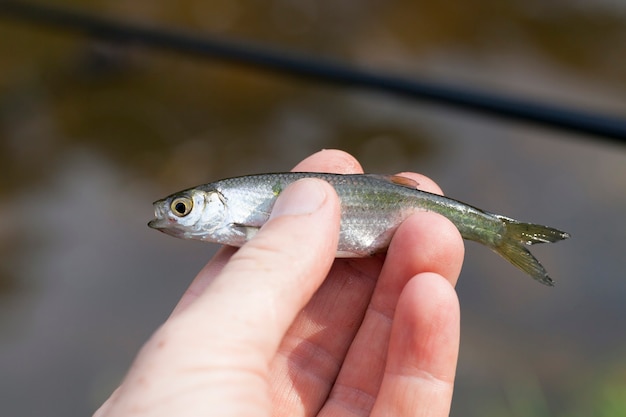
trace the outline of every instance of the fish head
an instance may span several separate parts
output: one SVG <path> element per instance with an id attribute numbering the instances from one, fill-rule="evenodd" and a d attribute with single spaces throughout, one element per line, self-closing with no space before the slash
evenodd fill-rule
<path id="1" fill-rule="evenodd" d="M 207 190 L 191 189 L 177 193 L 153 203 L 155 218 L 148 223 L 149 227 L 178 238 L 205 240 L 210 241 L 215 231 L 221 228 L 224 223 L 227 212 L 224 197 L 216 190 Z"/>

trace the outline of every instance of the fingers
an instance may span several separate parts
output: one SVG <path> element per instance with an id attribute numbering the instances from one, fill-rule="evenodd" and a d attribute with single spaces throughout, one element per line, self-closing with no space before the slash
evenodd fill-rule
<path id="1" fill-rule="evenodd" d="M 459 346 L 460 320 L 458 299 L 454 290 L 447 280 L 440 275 L 432 273 L 423 273 L 416 276 L 407 283 L 398 301 L 388 351 L 386 368 L 375 405 L 372 411 L 372 416 L 413 416 L 444 417 L 449 415 Z"/>
<path id="2" fill-rule="evenodd" d="M 413 405 L 411 395 L 434 400 L 448 398 L 447 381 L 451 387 L 458 334 L 454 334 L 455 318 L 458 328 L 458 304 L 455 311 L 450 296 L 454 291 L 444 280 L 456 282 L 462 256 L 449 223 L 436 215 L 421 213 L 406 220 L 394 236 L 384 268 L 381 257 L 333 261 L 337 246 L 340 210 L 338 196 L 329 184 L 315 179 L 297 181 L 282 192 L 275 205 L 270 219 L 251 241 L 238 250 L 225 248 L 201 271 L 168 321 L 144 347 L 121 388 L 107 405 L 123 410 L 135 410 L 160 404 L 163 392 L 178 392 L 181 386 L 191 388 L 171 398 L 171 410 L 190 405 L 204 412 L 215 403 L 230 404 L 234 415 L 249 415 L 271 404 L 275 412 L 296 417 L 318 413 L 334 383 L 335 388 L 322 413 L 334 414 L 349 409 L 365 415 L 373 409 L 375 396 L 381 390 L 375 412 L 393 403 L 397 410 L 409 410 Z M 363 170 L 353 157 L 342 151 L 320 151 L 297 165 L 293 170 L 347 173 L 359 173 Z M 420 184 L 419 188 L 436 193 L 442 192 L 432 181 L 416 174 L 404 173 Z M 447 350 L 438 348 L 445 343 L 453 344 Z M 412 353 L 413 357 L 404 362 L 404 356 Z M 442 290 L 442 281 L 449 291 Z M 452 312 L 446 316 L 440 310 Z M 407 378 L 411 384 L 401 384 Z"/>
<path id="3" fill-rule="evenodd" d="M 434 213 L 425 212 L 411 216 L 402 224 L 393 237 L 383 268 L 363 322 L 351 346 L 332 393 L 327 407 L 330 415 L 338 408 L 348 408 L 358 415 L 369 413 L 379 390 L 384 373 L 391 327 L 400 295 L 412 276 L 424 273 L 436 273 L 452 283 L 456 282 L 460 270 L 464 252 L 462 240 L 457 229 L 445 218 Z M 363 366 L 363 361 L 367 361 L 367 366 Z"/>

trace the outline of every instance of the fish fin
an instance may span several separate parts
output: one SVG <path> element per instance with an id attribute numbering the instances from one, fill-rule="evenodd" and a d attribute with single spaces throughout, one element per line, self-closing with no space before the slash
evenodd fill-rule
<path id="1" fill-rule="evenodd" d="M 338 258 L 361 258 L 366 257 L 371 255 L 372 254 L 366 253 L 360 253 L 349 251 L 342 251 L 338 250 L 336 253 L 335 257 Z"/>
<path id="2" fill-rule="evenodd" d="M 249 240 L 256 235 L 257 232 L 259 231 L 260 227 L 252 226 L 247 225 L 238 223 L 232 223 L 231 226 L 232 228 L 237 230 L 242 236 L 244 236 L 246 241 Z"/>
<path id="3" fill-rule="evenodd" d="M 503 216 L 496 215 L 506 226 L 505 232 L 500 243 L 492 247 L 496 252 L 515 266 L 527 273 L 536 280 L 548 286 L 554 286 L 554 281 L 550 278 L 545 269 L 523 244 L 530 245 L 538 243 L 548 243 L 566 239 L 571 236 L 567 233 L 550 227 L 539 225 L 519 222 Z"/>
<path id="4" fill-rule="evenodd" d="M 527 245 L 531 245 L 539 243 L 551 243 L 566 239 L 570 237 L 570 234 L 551 227 L 536 224 L 520 222 L 510 218 L 500 215 L 494 215 L 504 222 L 507 228 L 507 235 L 511 234 L 514 235 L 517 240 Z"/>
<path id="5" fill-rule="evenodd" d="M 413 189 L 418 189 L 419 183 L 412 179 L 405 177 L 397 175 L 386 175 L 368 174 L 364 174 L 366 175 L 398 185 Z"/>

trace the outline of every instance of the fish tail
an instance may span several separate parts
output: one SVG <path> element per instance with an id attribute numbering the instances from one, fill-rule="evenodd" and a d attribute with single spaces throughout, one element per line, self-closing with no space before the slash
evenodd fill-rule
<path id="1" fill-rule="evenodd" d="M 511 263 L 541 283 L 550 286 L 554 286 L 554 282 L 549 276 L 546 270 L 524 245 L 531 245 L 539 243 L 551 243 L 566 239 L 571 236 L 567 233 L 550 227 L 528 223 L 524 223 L 499 215 L 495 215 L 505 224 L 505 231 L 500 242 L 492 247 L 496 252 Z"/>

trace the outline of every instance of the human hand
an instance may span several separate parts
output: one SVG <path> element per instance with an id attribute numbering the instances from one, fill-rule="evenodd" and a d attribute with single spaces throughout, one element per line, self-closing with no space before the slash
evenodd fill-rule
<path id="1" fill-rule="evenodd" d="M 339 200 L 331 186 L 321 180 L 300 180 L 281 193 L 268 223 L 242 249 L 222 248 L 197 276 L 168 320 L 160 327 L 141 350 L 122 384 L 94 415 L 98 416 L 292 416 L 445 416 L 449 414 L 459 343 L 459 306 L 454 288 L 464 255 L 463 242 L 456 228 L 441 215 L 425 212 L 411 216 L 397 229 L 386 256 L 357 259 L 334 259 L 339 227 Z M 362 173 L 360 165 L 348 154 L 338 151 L 322 151 L 304 160 L 293 170 L 347 173 Z M 417 174 L 403 173 L 419 182 L 421 189 L 441 193 L 432 181 Z"/>

